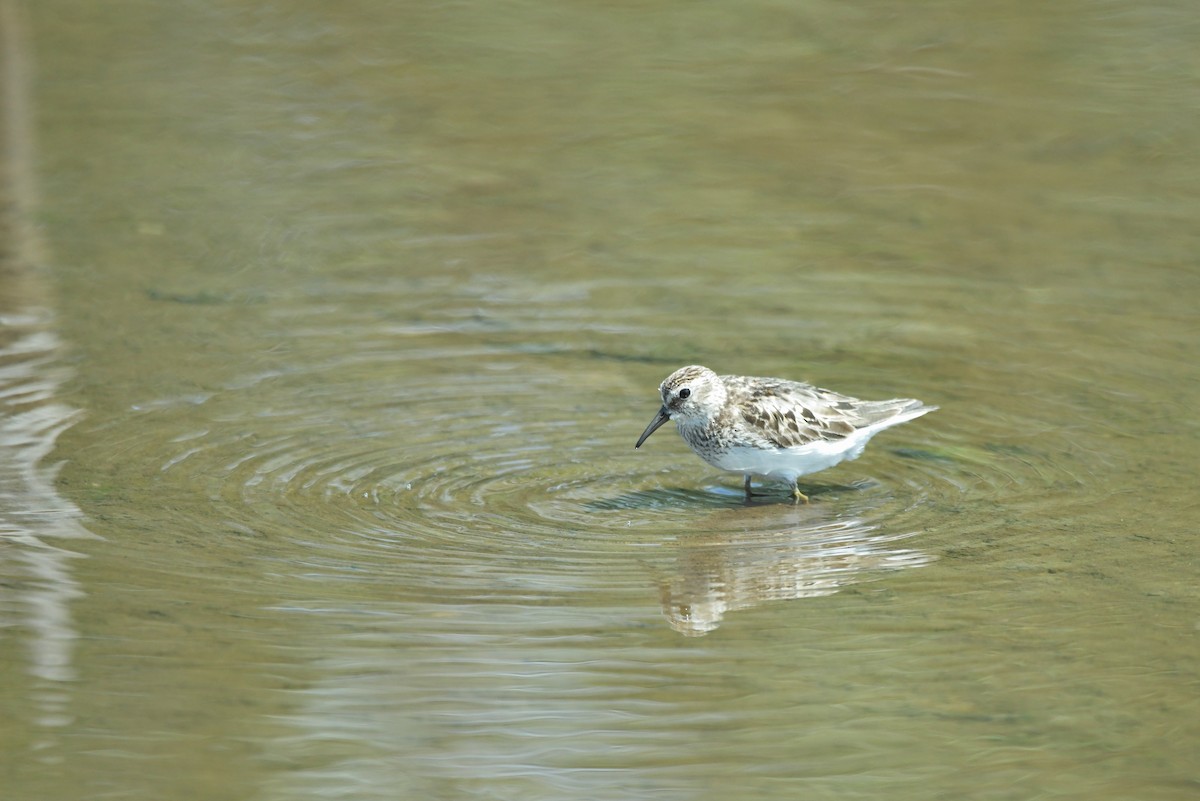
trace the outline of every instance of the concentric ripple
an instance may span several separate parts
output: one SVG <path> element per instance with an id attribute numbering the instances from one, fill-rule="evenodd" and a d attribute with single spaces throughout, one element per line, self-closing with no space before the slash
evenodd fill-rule
<path id="1" fill-rule="evenodd" d="M 210 560 L 215 531 L 255 545 L 254 555 L 278 570 L 321 582 L 322 591 L 377 581 L 421 601 L 513 595 L 519 602 L 574 603 L 588 593 L 661 607 L 671 625 L 687 635 L 710 632 L 729 612 L 771 600 L 826 594 L 849 584 L 930 561 L 937 535 L 971 535 L 1021 506 L 1063 502 L 1068 493 L 1046 493 L 1046 487 L 1074 487 L 1082 470 L 1061 455 L 1071 451 L 1048 422 L 1020 419 L 1021 438 L 1013 438 L 1014 420 L 1001 409 L 932 394 L 941 411 L 875 437 L 862 459 L 801 481 L 813 504 L 794 507 L 783 487 L 768 485 L 747 505 L 738 476 L 717 473 L 694 456 L 669 429 L 640 451 L 632 446 L 655 404 L 654 387 L 677 359 L 630 360 L 624 351 L 596 346 L 604 337 L 655 336 L 619 325 L 620 313 L 586 310 L 593 284 L 555 291 L 482 285 L 460 291 L 450 279 L 425 285 L 402 279 L 388 294 L 373 285 L 345 286 L 338 304 L 319 298 L 274 309 L 282 356 L 202 391 L 139 403 L 127 420 L 108 423 L 105 452 L 115 484 L 156 492 L 145 504 L 166 504 L 170 527 Z M 411 305 L 402 322 L 379 323 L 403 302 Z M 346 311 L 378 303 L 376 316 Z M 440 312 L 425 310 L 436 296 Z"/>
<path id="2" fill-rule="evenodd" d="M 117 455 L 122 465 L 152 463 L 177 525 L 190 518 L 197 537 L 210 537 L 214 525 L 282 547 L 265 547 L 262 556 L 279 568 L 324 581 L 379 581 L 429 600 L 449 591 L 457 597 L 512 592 L 523 598 L 556 598 L 588 588 L 657 600 L 672 627 L 685 634 L 706 634 L 732 611 L 768 601 L 827 594 L 853 582 L 929 562 L 919 539 L 965 500 L 1005 496 L 1052 471 L 1035 453 L 1005 448 L 955 443 L 954 416 L 942 413 L 877 437 L 862 460 L 801 482 L 813 504 L 792 506 L 783 487 L 768 485 L 747 505 L 737 476 L 714 473 L 669 432 L 651 448 L 632 450 L 654 384 L 581 359 L 532 358 L 495 347 L 482 362 L 477 354 L 439 349 L 435 359 L 392 355 L 379 348 L 299 369 L 269 370 L 202 394 L 140 405 Z"/>

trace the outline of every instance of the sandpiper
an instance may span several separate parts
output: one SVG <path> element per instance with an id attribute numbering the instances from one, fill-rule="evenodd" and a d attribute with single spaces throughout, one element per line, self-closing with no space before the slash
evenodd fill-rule
<path id="1" fill-rule="evenodd" d="M 778 378 L 720 375 L 705 367 L 696 365 L 679 368 L 660 384 L 662 407 L 637 441 L 635 449 L 668 420 L 674 420 L 683 439 L 699 457 L 718 469 L 744 474 L 744 487 L 747 499 L 751 498 L 751 476 L 787 481 L 796 502 L 809 502 L 796 483 L 798 478 L 858 457 L 872 436 L 885 429 L 938 409 L 915 399 L 865 401 L 803 383 Z"/>

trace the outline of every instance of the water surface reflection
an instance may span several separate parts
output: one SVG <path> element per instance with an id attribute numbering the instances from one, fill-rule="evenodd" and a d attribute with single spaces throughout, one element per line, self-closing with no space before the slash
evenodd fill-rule
<path id="1" fill-rule="evenodd" d="M 81 555 L 67 544 L 91 534 L 81 525 L 81 511 L 60 493 L 57 486 L 58 465 L 49 459 L 61 434 L 77 420 L 79 412 L 59 397 L 70 372 L 65 366 L 47 279 L 44 247 L 35 224 L 36 204 L 28 32 L 25 18 L 12 2 L 0 2 L 0 191 L 0 627 L 11 639 L 0 665 L 9 676 L 3 682 L 11 727 L 22 734 L 18 741 L 31 745 L 28 754 L 40 762 L 53 763 L 64 759 L 57 733 L 74 722 L 75 644 L 79 635 L 71 604 L 85 594 L 74 573 L 73 561 Z"/>
<path id="2" fill-rule="evenodd" d="M 25 315 L 0 315 L 0 337 L 8 342 L 0 348 L 0 547 L 4 548 L 0 561 L 0 609 L 14 640 L 14 652 L 26 654 L 25 670 L 35 681 L 13 677 L 14 686 L 23 688 L 36 711 L 33 719 L 42 726 L 61 727 L 73 721 L 70 703 L 72 682 L 77 678 L 72 652 L 78 635 L 70 604 L 84 595 L 71 563 L 81 555 L 67 546 L 68 541 L 91 535 L 80 523 L 81 511 L 58 493 L 55 483 L 57 467 L 46 462 L 60 434 L 76 420 L 78 412 L 55 398 L 66 372 L 59 363 L 59 347 L 50 319 L 42 309 Z"/>
<path id="3" fill-rule="evenodd" d="M 912 535 L 882 535 L 876 526 L 859 519 L 820 520 L 833 516 L 828 512 L 805 516 L 804 522 L 782 530 L 748 530 L 727 534 L 708 533 L 681 538 L 675 563 L 658 579 L 664 612 L 672 628 L 688 636 L 703 635 L 717 628 L 728 613 L 765 603 L 829 595 L 846 586 L 894 570 L 925 565 L 931 557 L 917 550 L 896 545 Z"/>
<path id="4" fill-rule="evenodd" d="M 52 0 L 29 5 L 37 40 L 42 225 L 54 248 L 55 301 L 13 304 L 18 328 L 34 308 L 53 308 L 74 376 L 53 388 L 63 416 L 27 419 L 28 455 L 4 479 L 66 521 L 74 512 L 37 493 L 56 486 L 105 539 L 70 541 L 85 563 L 44 548 L 57 568 L 16 593 L 78 639 L 46 637 L 38 666 L 67 660 L 73 724 L 62 771 L 19 774 L 24 796 L 227 799 L 231 790 L 264 797 L 774 798 L 1173 798 L 1194 787 L 1197 586 L 1187 499 L 1197 470 L 1195 341 L 1198 146 L 1191 91 L 1200 67 L 1185 7 L 1018 3 L 905 10 L 888 5 L 426 5 L 356 2 L 102 4 Z M 942 411 L 806 485 L 813 506 L 742 502 L 736 479 L 712 474 L 677 441 L 636 455 L 631 449 L 665 368 L 694 362 L 737 373 L 799 377 L 865 397 L 921 397 Z M 69 568 L 87 573 L 88 604 L 37 592 L 71 590 Z M 31 713 L 3 733 L 18 745 L 35 739 Z"/>

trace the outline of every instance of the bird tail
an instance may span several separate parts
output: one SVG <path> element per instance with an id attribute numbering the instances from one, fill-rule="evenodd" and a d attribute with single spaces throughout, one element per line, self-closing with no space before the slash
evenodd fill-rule
<path id="1" fill-rule="evenodd" d="M 925 404 L 918 399 L 893 399 L 868 403 L 859 409 L 862 417 L 868 421 L 867 426 L 874 429 L 880 429 L 903 423 L 938 409 L 939 407 Z"/>

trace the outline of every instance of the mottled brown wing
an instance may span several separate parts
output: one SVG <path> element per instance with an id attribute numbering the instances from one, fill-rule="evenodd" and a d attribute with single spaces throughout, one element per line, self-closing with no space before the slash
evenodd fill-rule
<path id="1" fill-rule="evenodd" d="M 854 432 L 859 426 L 866 423 L 857 412 L 858 401 L 847 396 L 801 383 L 774 379 L 758 379 L 753 385 L 736 381 L 727 386 L 736 400 L 746 425 L 776 447 L 785 448 L 802 445 L 818 440 L 839 440 Z"/>

